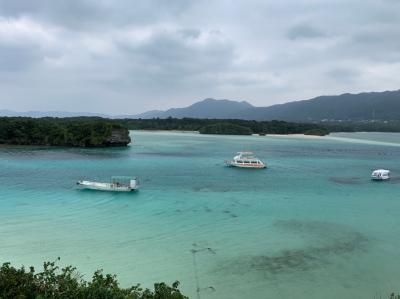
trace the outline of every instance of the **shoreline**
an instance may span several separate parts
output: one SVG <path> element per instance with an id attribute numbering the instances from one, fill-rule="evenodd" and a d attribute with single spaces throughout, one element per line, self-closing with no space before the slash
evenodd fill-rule
<path id="1" fill-rule="evenodd" d="M 256 133 L 255 134 L 247 135 L 242 135 L 238 134 L 238 135 L 233 134 L 229 135 L 225 134 L 202 134 L 198 131 L 175 130 L 145 130 L 141 129 L 143 130 L 130 130 L 128 131 L 139 132 L 152 132 L 169 133 L 169 132 L 173 133 L 196 134 L 208 136 L 245 136 L 266 137 L 288 137 L 309 138 L 322 138 L 330 135 L 327 135 L 323 136 L 313 135 L 297 134 L 299 133 L 293 134 L 270 134 L 260 135 Z"/>
<path id="2" fill-rule="evenodd" d="M 182 133 L 187 133 L 200 134 L 200 132 L 199 131 L 195 131 L 179 130 L 169 130 L 153 129 L 149 130 L 145 129 L 137 130 L 130 130 L 128 131 L 143 132 L 165 132 Z"/>
<path id="3" fill-rule="evenodd" d="M 296 134 L 295 134 L 266 134 L 265 137 L 293 137 L 297 138 L 314 139 L 318 139 L 327 137 L 328 135 L 323 136 L 315 135 Z M 256 136 L 259 134 L 255 134 Z M 263 137 L 265 136 L 261 136 L 259 137 Z"/>

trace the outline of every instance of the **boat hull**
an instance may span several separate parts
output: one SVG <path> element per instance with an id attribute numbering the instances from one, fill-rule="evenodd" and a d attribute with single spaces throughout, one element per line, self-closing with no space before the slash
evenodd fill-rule
<path id="1" fill-rule="evenodd" d="M 119 192 L 128 192 L 135 191 L 139 188 L 132 188 L 128 186 L 116 186 L 115 184 L 98 182 L 84 181 L 79 181 L 78 180 L 77 185 L 83 189 L 96 190 L 100 191 Z"/>
<path id="2" fill-rule="evenodd" d="M 389 177 L 371 177 L 371 180 L 376 181 L 383 181 L 388 180 L 391 178 Z"/>
<path id="3" fill-rule="evenodd" d="M 255 169 L 263 169 L 267 167 L 265 164 L 239 164 L 232 161 L 227 161 L 226 164 L 227 166 L 232 167 L 242 168 Z"/>

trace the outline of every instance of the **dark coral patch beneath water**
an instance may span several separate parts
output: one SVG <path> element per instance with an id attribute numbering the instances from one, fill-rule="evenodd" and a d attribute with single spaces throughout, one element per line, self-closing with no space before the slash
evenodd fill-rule
<path id="1" fill-rule="evenodd" d="M 290 233 L 304 240 L 307 245 L 301 248 L 297 248 L 283 249 L 277 252 L 273 253 L 266 252 L 259 255 L 249 256 L 240 256 L 232 260 L 223 262 L 218 270 L 227 271 L 234 274 L 242 274 L 251 271 L 261 273 L 266 276 L 308 271 L 320 267 L 327 266 L 332 262 L 332 258 L 339 257 L 345 258 L 349 255 L 361 252 L 366 249 L 368 240 L 363 234 L 351 230 L 338 224 L 312 221 L 296 221 L 277 221 L 274 225 L 275 229 L 283 233 Z"/>
<path id="2" fill-rule="evenodd" d="M 137 152 L 134 154 L 139 155 L 151 156 L 162 157 L 193 157 L 194 155 L 193 153 L 189 152 Z"/>
<path id="3" fill-rule="evenodd" d="M 351 178 L 335 177 L 331 177 L 330 180 L 331 181 L 338 184 L 355 185 L 360 184 L 360 178 L 354 178 L 356 177 Z"/>
<path id="4" fill-rule="evenodd" d="M 305 271 L 329 263 L 328 258 L 337 255 L 347 254 L 361 248 L 366 240 L 361 234 L 355 234 L 346 240 L 333 242 L 329 245 L 318 247 L 308 247 L 300 249 L 284 250 L 277 255 L 265 256 L 262 255 L 250 258 L 250 268 L 257 270 L 274 274 L 292 271 Z"/>
<path id="5" fill-rule="evenodd" d="M 206 185 L 202 186 L 196 186 L 191 189 L 195 192 L 219 192 L 223 193 L 233 191 L 229 188 L 220 186 L 209 185 Z"/>

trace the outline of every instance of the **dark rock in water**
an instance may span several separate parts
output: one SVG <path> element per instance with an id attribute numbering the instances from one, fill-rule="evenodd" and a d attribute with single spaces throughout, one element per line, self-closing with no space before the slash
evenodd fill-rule
<path id="1" fill-rule="evenodd" d="M 105 145 L 108 146 L 127 146 L 131 141 L 131 139 L 129 135 L 129 131 L 126 129 L 122 128 L 120 129 L 112 129 L 111 134 L 111 135 L 106 141 Z"/>

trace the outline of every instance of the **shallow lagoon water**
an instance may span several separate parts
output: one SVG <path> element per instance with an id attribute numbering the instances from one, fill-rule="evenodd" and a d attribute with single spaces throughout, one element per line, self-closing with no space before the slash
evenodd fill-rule
<path id="1" fill-rule="evenodd" d="M 192 298 L 374 298 L 377 294 L 383 296 L 400 289 L 400 237 L 400 134 L 353 133 L 321 138 L 254 136 L 208 136 L 188 133 L 132 132 L 134 142 L 126 149 L 88 149 L 0 147 L 0 260 L 22 265 L 40 265 L 42 261 L 61 257 L 61 264 L 75 264 L 87 278 L 97 268 L 117 274 L 123 285 L 139 282 L 146 286 L 158 281 L 180 280 L 182 290 Z M 108 180 L 111 175 L 138 175 L 143 188 L 137 193 L 117 194 L 76 189 L 75 181 L 81 178 Z M 224 167 L 223 161 L 230 158 L 239 150 L 252 150 L 269 165 L 267 170 L 245 170 Z M 374 183 L 369 180 L 370 172 L 376 168 L 390 168 L 394 176 L 390 182 Z"/>

